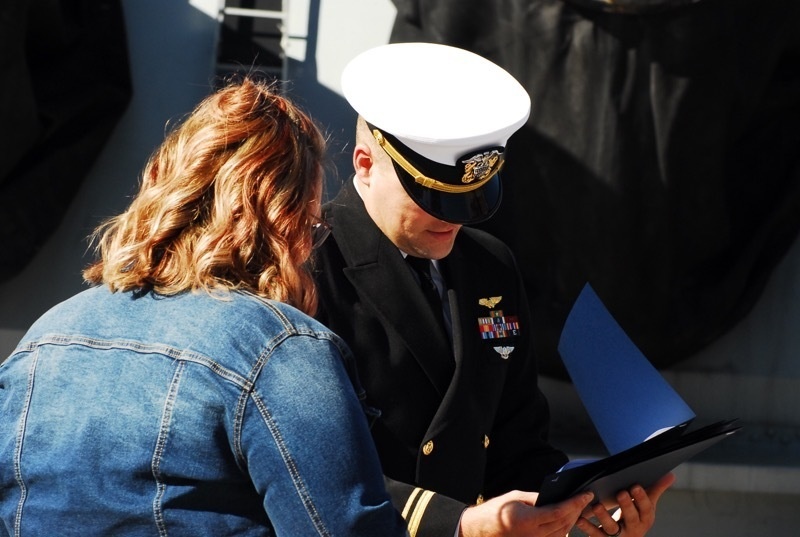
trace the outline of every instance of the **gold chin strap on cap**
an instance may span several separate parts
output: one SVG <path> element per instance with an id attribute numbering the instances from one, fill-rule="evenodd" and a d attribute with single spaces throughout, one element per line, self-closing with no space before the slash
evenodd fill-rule
<path id="1" fill-rule="evenodd" d="M 373 129 L 372 133 L 377 142 L 392 159 L 414 178 L 415 182 L 427 188 L 448 193 L 463 193 L 472 191 L 481 187 L 498 173 L 504 164 L 504 157 L 499 151 L 493 150 L 477 155 L 465 161 L 465 172 L 462 178 L 463 185 L 454 185 L 442 182 L 424 175 L 397 151 L 378 129 Z"/>

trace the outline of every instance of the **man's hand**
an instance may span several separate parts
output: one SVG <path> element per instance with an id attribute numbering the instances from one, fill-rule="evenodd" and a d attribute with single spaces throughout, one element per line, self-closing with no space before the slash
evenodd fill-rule
<path id="1" fill-rule="evenodd" d="M 606 537 L 610 535 L 624 537 L 642 537 L 651 529 L 655 522 L 656 505 L 660 497 L 675 482 L 675 475 L 670 473 L 663 477 L 651 487 L 645 491 L 641 486 L 636 485 L 628 491 L 621 491 L 615 496 L 621 511 L 620 522 L 615 521 L 605 506 L 598 503 L 587 510 L 575 525 L 589 537 Z M 595 525 L 589 520 L 593 515 L 599 525 Z"/>
<path id="2" fill-rule="evenodd" d="M 574 525 L 594 496 L 590 493 L 582 493 L 560 503 L 536 508 L 535 503 L 538 498 L 538 493 L 517 491 L 512 491 L 503 495 L 466 509 L 461 518 L 459 537 L 513 537 L 517 536 L 534 537 L 564 537 Z"/>

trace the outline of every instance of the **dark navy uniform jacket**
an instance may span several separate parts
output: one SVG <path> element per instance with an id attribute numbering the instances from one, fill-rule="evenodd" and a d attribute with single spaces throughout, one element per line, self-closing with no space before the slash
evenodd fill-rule
<path id="1" fill-rule="evenodd" d="M 333 227 L 332 235 L 317 252 L 315 268 L 320 294 L 320 312 L 317 316 L 348 343 L 357 357 L 359 375 L 367 393 L 367 403 L 379 409 L 382 415 L 371 428 L 392 500 L 408 522 L 411 536 L 451 535 L 466 504 L 473 504 L 514 489 L 537 491 L 544 476 L 562 466 L 567 457 L 547 443 L 549 416 L 547 404 L 537 385 L 537 370 L 530 339 L 530 317 L 524 290 L 514 258 L 504 243 L 481 231 L 462 227 L 451 254 L 440 262 L 450 304 L 453 329 L 452 346 L 397 247 L 373 223 L 351 181 L 346 181 L 340 194 L 324 207 L 325 218 Z"/>

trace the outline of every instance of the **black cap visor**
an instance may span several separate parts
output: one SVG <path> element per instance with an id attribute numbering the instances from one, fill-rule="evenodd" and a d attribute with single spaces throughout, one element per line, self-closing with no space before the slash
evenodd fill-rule
<path id="1" fill-rule="evenodd" d="M 433 161 L 412 150 L 390 134 L 382 131 L 367 123 L 374 137 L 390 157 L 399 179 L 405 190 L 417 205 L 436 218 L 457 224 L 475 224 L 486 220 L 492 216 L 498 208 L 502 197 L 502 188 L 499 171 L 503 163 L 504 147 L 491 147 L 471 152 L 456 160 L 456 165 L 451 166 Z M 469 184 L 475 180 L 475 187 Z"/>
<path id="2" fill-rule="evenodd" d="M 416 182 L 414 178 L 398 164 L 392 161 L 401 183 L 408 194 L 416 204 L 428 213 L 435 217 L 448 222 L 467 225 L 480 223 L 490 218 L 498 210 L 502 197 L 502 185 L 499 173 L 495 174 L 487 183 L 475 190 L 459 193 L 447 193 L 428 188 Z"/>

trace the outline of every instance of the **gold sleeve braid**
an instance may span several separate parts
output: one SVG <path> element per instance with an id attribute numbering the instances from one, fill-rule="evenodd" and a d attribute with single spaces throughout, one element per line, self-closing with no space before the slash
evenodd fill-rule
<path id="1" fill-rule="evenodd" d="M 415 488 L 409 497 L 403 509 L 402 516 L 406 521 L 410 537 L 415 537 L 419 528 L 421 522 L 428 505 L 435 493 L 430 491 L 419 488 Z"/>

